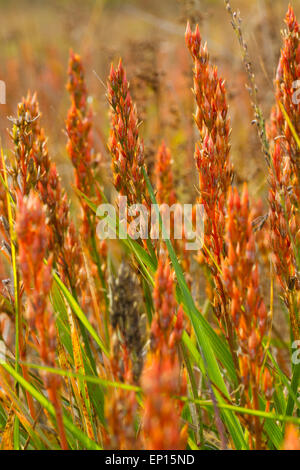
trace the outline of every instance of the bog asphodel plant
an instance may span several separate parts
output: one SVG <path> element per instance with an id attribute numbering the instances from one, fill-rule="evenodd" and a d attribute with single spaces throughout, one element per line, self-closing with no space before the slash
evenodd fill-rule
<path id="1" fill-rule="evenodd" d="M 42 204 L 38 195 L 30 192 L 28 197 L 17 194 L 18 210 L 16 216 L 16 230 L 19 246 L 19 261 L 24 290 L 27 296 L 28 306 L 25 314 L 30 332 L 43 365 L 55 367 L 56 351 L 56 329 L 54 316 L 49 299 L 49 295 L 52 284 L 52 275 L 51 277 L 53 255 L 48 253 L 49 243 L 49 229 L 46 223 L 46 215 Z M 61 380 L 58 376 L 44 372 L 42 376 L 48 395 L 55 408 L 60 441 L 62 449 L 67 450 L 68 446 L 63 422 L 61 401 L 59 395 Z"/>
<path id="2" fill-rule="evenodd" d="M 229 190 L 228 203 L 228 210 L 225 239 L 228 256 L 224 257 L 222 264 L 225 288 L 231 301 L 230 308 L 230 314 L 235 329 L 239 361 L 239 372 L 245 392 L 242 399 L 250 408 L 259 409 L 259 395 L 262 389 L 267 399 L 272 397 L 272 382 L 269 377 L 268 369 L 263 370 L 263 362 L 264 356 L 263 341 L 267 328 L 267 311 L 261 295 L 253 229 L 252 224 L 253 219 L 249 207 L 248 189 L 244 186 L 241 199 L 236 188 Z M 253 425 L 255 432 L 255 443 L 257 448 L 261 449 L 261 425 L 258 418 L 254 418 Z M 264 377 L 264 385 L 261 384 Z"/>
<path id="3" fill-rule="evenodd" d="M 0 165 L 0 229 L 2 237 L 0 271 L 0 449 L 50 449 L 165 450 L 244 449 L 299 450 L 299 357 L 295 352 L 299 335 L 299 159 L 300 105 L 295 100 L 295 85 L 300 79 L 299 27 L 293 9 L 289 6 L 275 85 L 275 103 L 268 128 L 268 181 L 265 189 L 269 203 L 269 215 L 264 215 L 260 202 L 234 182 L 230 151 L 230 122 L 225 83 L 216 67 L 212 64 L 198 26 L 192 31 L 188 23 L 185 38 L 193 63 L 192 73 L 197 139 L 195 150 L 196 171 L 199 178 L 197 202 L 204 207 L 204 243 L 202 249 L 188 257 L 184 247 L 186 233 L 177 241 L 172 226 L 169 239 L 148 239 L 141 242 L 130 235 L 110 242 L 99 240 L 96 232 L 98 207 L 103 201 L 114 204 L 115 195 L 127 197 L 128 206 L 144 204 L 147 210 L 158 205 L 172 206 L 181 202 L 177 184 L 177 155 L 171 141 L 157 146 L 153 174 L 147 172 L 147 135 L 137 113 L 122 60 L 109 70 L 107 93 L 110 122 L 108 146 L 111 161 L 105 166 L 92 137 L 93 117 L 81 56 L 70 52 L 67 87 L 71 101 L 65 125 L 67 133 L 67 152 L 74 171 L 74 189 L 81 209 L 76 219 L 49 149 L 36 94 L 29 94 L 22 100 L 12 121 L 11 138 L 12 152 L 2 150 Z M 291 336 L 272 327 L 282 299 L 289 315 Z M 112 164 L 111 188 L 101 180 L 101 173 Z M 164 219 L 158 216 L 161 234 L 165 234 Z M 271 251 L 270 279 L 262 273 L 269 273 L 267 255 Z M 264 245 L 262 271 L 258 251 Z M 273 285 L 273 272 L 279 282 L 280 292 Z M 264 222 L 264 233 L 259 231 Z M 283 355 L 285 367 L 281 370 Z"/>
<path id="4" fill-rule="evenodd" d="M 109 143 L 109 147 L 112 157 L 112 167 L 115 187 L 120 194 L 127 196 L 129 205 L 139 203 L 149 204 L 149 197 L 142 171 L 142 167 L 144 163 L 144 144 L 139 135 L 137 113 L 130 94 L 128 81 L 121 59 L 115 71 L 112 64 L 108 81 L 108 99 L 111 106 L 111 130 Z"/>

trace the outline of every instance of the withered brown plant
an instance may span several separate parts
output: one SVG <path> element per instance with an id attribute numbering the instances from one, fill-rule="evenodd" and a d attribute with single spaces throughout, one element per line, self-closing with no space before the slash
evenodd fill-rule
<path id="1" fill-rule="evenodd" d="M 116 279 L 112 276 L 110 287 L 110 319 L 112 332 L 111 357 L 111 366 L 113 375 L 116 379 L 129 383 L 138 383 L 143 367 L 143 350 L 145 343 L 145 317 L 141 310 L 141 290 L 138 278 L 129 264 L 124 261 L 120 265 Z M 115 390 L 106 408 L 106 414 L 110 433 L 107 437 L 106 447 L 116 449 L 137 449 L 142 445 L 139 437 L 135 431 L 135 424 L 137 409 L 136 397 L 134 392 L 119 389 Z"/>

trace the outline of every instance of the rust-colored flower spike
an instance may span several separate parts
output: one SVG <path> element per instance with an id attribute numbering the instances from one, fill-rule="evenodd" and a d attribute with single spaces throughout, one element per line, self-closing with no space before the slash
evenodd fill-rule
<path id="1" fill-rule="evenodd" d="M 145 399 L 143 422 L 143 429 L 145 449 L 150 450 L 182 450 L 186 448 L 187 436 L 187 430 L 186 426 L 182 427 L 180 421 L 181 408 L 171 396 L 186 393 L 186 388 L 185 377 L 182 378 L 180 383 L 180 367 L 178 357 L 172 358 L 169 354 L 162 357 L 154 356 L 154 358 L 146 364 L 142 382 Z"/>
<path id="2" fill-rule="evenodd" d="M 86 86 L 81 56 L 70 51 L 67 89 L 70 93 L 71 103 L 66 123 L 66 128 L 68 136 L 67 150 L 75 170 L 75 184 L 78 189 L 83 192 L 90 198 L 96 197 L 101 200 L 100 192 L 96 192 L 94 181 L 96 175 L 96 166 L 97 160 L 94 154 L 92 134 L 92 109 L 88 102 L 88 94 Z"/>
<path id="3" fill-rule="evenodd" d="M 114 379 L 130 384 L 139 382 L 143 366 L 143 349 L 145 342 L 145 324 L 146 316 L 141 314 L 141 293 L 139 281 L 134 272 L 127 263 L 122 262 L 116 278 L 111 280 L 110 309 L 110 319 L 112 330 L 112 339 L 111 344 L 112 348 L 111 367 Z M 136 434 L 135 427 L 138 406 L 135 392 L 120 389 L 114 391 L 113 395 L 106 400 L 105 412 L 109 431 L 105 438 L 106 448 L 128 450 L 140 449 L 142 445 L 140 436 Z"/>
<path id="4" fill-rule="evenodd" d="M 13 170 L 13 180 L 15 188 L 20 191 L 24 195 L 28 194 L 31 188 L 38 188 L 43 203 L 47 206 L 50 225 L 53 225 L 52 239 L 52 245 L 59 249 L 63 241 L 63 234 L 67 227 L 67 220 L 68 211 L 67 196 L 62 191 L 59 178 L 57 174 L 56 165 L 52 163 L 48 153 L 47 143 L 44 131 L 40 126 L 40 112 L 36 94 L 31 95 L 30 91 L 18 106 L 18 113 L 17 118 L 13 120 L 14 124 L 11 134 L 14 143 L 16 164 Z"/>
<path id="5" fill-rule="evenodd" d="M 28 194 L 31 188 L 37 184 L 38 174 L 36 164 L 36 148 L 34 144 L 38 132 L 37 127 L 38 126 L 37 121 L 39 112 L 35 94 L 33 95 L 29 92 L 26 98 L 22 98 L 22 102 L 18 104 L 17 118 L 11 118 L 13 123 L 13 127 L 10 133 L 14 146 L 15 164 L 12 170 L 14 190 L 20 190 L 23 195 Z"/>
<path id="6" fill-rule="evenodd" d="M 43 263 L 48 253 L 49 239 L 49 231 L 46 220 L 46 215 L 38 194 L 31 192 L 28 197 L 24 197 L 19 191 L 17 197 L 16 229 L 19 251 L 19 263 L 23 281 L 23 285 L 28 301 L 28 308 L 26 313 L 29 326 L 38 351 L 44 365 L 55 367 L 56 341 L 56 332 L 54 316 L 50 306 L 49 295 L 52 283 L 52 255 L 48 259 L 48 264 Z M 60 379 L 53 374 L 44 373 L 43 378 L 46 389 L 55 409 L 62 447 L 64 449 L 68 448 L 62 417 L 62 412 L 58 394 L 60 386 Z"/>
<path id="7" fill-rule="evenodd" d="M 75 169 L 76 185 L 79 189 L 86 191 L 90 187 L 91 181 L 92 144 L 92 123 L 91 119 L 92 115 L 92 111 L 87 102 L 88 97 L 81 57 L 77 54 L 70 51 L 67 88 L 70 94 L 71 100 L 71 107 L 69 111 L 66 125 L 69 141 L 68 139 L 67 149 L 70 157 Z"/>
<path id="8" fill-rule="evenodd" d="M 104 441 L 105 449 L 114 450 L 139 450 L 143 449 L 143 445 L 141 441 L 140 436 L 135 430 L 135 421 L 138 409 L 136 396 L 136 392 L 119 389 L 114 389 L 113 394 L 109 396 L 105 403 L 105 414 L 108 425 L 108 431 L 104 435 Z"/>
<path id="9" fill-rule="evenodd" d="M 288 424 L 286 428 L 285 436 L 283 444 L 282 450 L 300 450 L 300 435 L 299 431 L 296 427 L 296 426 L 292 424 Z"/>
<path id="10" fill-rule="evenodd" d="M 150 205 L 150 202 L 142 169 L 144 162 L 144 145 L 142 140 L 139 136 L 137 113 L 129 91 L 129 85 L 126 76 L 121 59 L 116 70 L 111 66 L 110 74 L 108 78 L 108 97 L 111 108 L 111 128 L 110 137 L 108 145 L 112 156 L 112 167 L 114 180 L 114 184 L 119 194 L 127 196 L 129 205 L 140 203 Z"/>
<path id="11" fill-rule="evenodd" d="M 18 114 L 13 126 L 11 134 L 14 143 L 16 164 L 13 170 L 13 182 L 16 189 L 26 196 L 31 188 L 37 189 L 42 201 L 46 205 L 48 222 L 50 228 L 49 235 L 49 250 L 53 252 L 54 256 L 53 262 L 58 264 L 58 268 L 64 280 L 73 280 L 69 287 L 74 288 L 78 283 L 79 264 L 73 259 L 68 259 L 68 249 L 66 237 L 70 230 L 70 216 L 67 195 L 62 187 L 55 163 L 51 161 L 48 151 L 47 140 L 43 129 L 40 124 L 40 112 L 36 94 L 27 93 L 27 97 L 22 100 L 18 107 Z M 73 235 L 73 249 L 79 253 L 79 244 Z"/>
<path id="12" fill-rule="evenodd" d="M 272 256 L 277 277 L 282 287 L 284 300 L 290 313 L 290 318 L 294 339 L 300 339 L 300 325 L 297 316 L 300 306 L 300 283 L 297 265 L 297 250 L 299 250 L 300 234 L 299 228 L 300 224 L 300 150 L 282 110 L 281 104 L 284 108 L 297 134 L 300 135 L 300 105 L 297 93 L 297 83 L 300 78 L 300 26 L 290 5 L 285 19 L 287 27 L 283 34 L 283 46 L 281 53 L 275 81 L 276 104 L 272 110 L 268 134 L 271 141 L 271 159 L 269 173 L 270 190 L 269 191 L 271 239 Z"/>
<path id="13" fill-rule="evenodd" d="M 155 283 L 153 295 L 155 314 L 154 314 L 151 326 L 151 350 L 160 354 L 160 351 L 165 349 L 172 350 L 181 337 L 183 329 L 183 311 L 181 305 L 178 310 L 176 322 L 174 323 L 176 311 L 176 304 L 174 286 L 174 277 L 170 267 L 169 260 L 164 254 L 160 254 L 155 279 Z"/>
<path id="14" fill-rule="evenodd" d="M 164 140 L 158 150 L 155 161 L 155 167 L 154 174 L 155 172 L 156 190 L 156 199 L 159 205 L 165 203 L 170 206 L 174 204 L 177 200 L 174 186 L 174 181 L 172 167 L 172 163 L 171 152 L 166 146 Z"/>
<path id="15" fill-rule="evenodd" d="M 2 242 L 0 246 L 0 250 L 5 257 L 10 261 L 10 233 L 8 212 L 7 203 L 7 195 L 6 191 L 5 186 L 1 184 L 0 187 L 0 230 L 2 237 Z M 0 157 L 0 172 L 2 176 L 4 174 L 2 160 Z"/>
<path id="16" fill-rule="evenodd" d="M 196 114 L 194 118 L 200 134 L 200 141 L 196 146 L 195 158 L 200 175 L 200 191 L 209 194 L 201 196 L 207 203 L 207 209 L 209 209 L 212 202 L 209 195 L 213 196 L 217 199 L 220 194 L 227 194 L 231 182 L 232 174 L 232 167 L 229 159 L 230 145 L 230 120 L 228 114 L 228 109 L 225 85 L 224 80 L 218 76 L 217 67 L 211 65 L 209 61 L 209 57 L 206 44 L 202 45 L 201 38 L 198 25 L 197 25 L 194 33 L 192 33 L 188 22 L 185 37 L 187 46 L 191 54 L 194 64 L 193 76 L 194 82 L 194 92 L 197 105 Z"/>
<path id="17" fill-rule="evenodd" d="M 61 186 L 61 182 L 57 171 L 56 164 L 51 160 L 48 151 L 47 139 L 44 130 L 41 126 L 40 121 L 41 114 L 36 94 L 31 95 L 29 92 L 27 96 L 23 102 L 29 119 L 32 123 L 32 138 L 31 142 L 37 178 L 36 184 L 43 203 L 47 206 L 47 215 L 49 222 L 53 229 L 52 234 L 52 238 L 50 241 L 50 246 L 54 251 L 58 251 L 63 244 L 64 237 L 68 226 L 69 210 L 67 195 Z"/>
<path id="18" fill-rule="evenodd" d="M 143 368 L 143 348 L 145 343 L 146 323 L 146 316 L 141 312 L 142 300 L 142 294 L 140 284 L 137 276 L 127 263 L 122 262 L 116 278 L 112 278 L 110 287 L 111 291 L 110 320 L 112 328 L 115 334 L 114 337 L 115 341 L 113 347 L 112 369 L 118 380 L 124 380 L 124 374 L 127 382 L 138 382 Z M 129 369 L 127 374 L 126 369 Z"/>
<path id="19" fill-rule="evenodd" d="M 179 360 L 176 347 L 181 338 L 183 330 L 183 310 L 180 306 L 175 320 L 176 307 L 173 276 L 167 258 L 162 253 L 159 258 L 158 267 L 155 278 L 155 286 L 153 294 L 155 312 L 151 327 L 151 347 L 142 377 L 142 387 L 145 394 L 145 404 L 143 422 L 143 428 L 145 448 L 150 450 L 171 449 L 185 449 L 187 434 L 187 429 L 181 426 L 181 416 L 182 406 L 172 397 L 186 393 L 186 380 L 185 373 L 181 374 Z"/>
<path id="20" fill-rule="evenodd" d="M 67 88 L 70 94 L 71 100 L 71 106 L 68 113 L 66 124 L 66 129 L 68 137 L 67 151 L 74 167 L 75 179 L 75 186 L 90 198 L 92 196 L 93 186 L 93 172 L 92 167 L 93 163 L 92 128 L 92 110 L 86 101 L 88 97 L 81 57 L 77 54 L 70 51 Z M 87 215 L 88 209 L 85 203 L 82 201 L 83 211 L 83 221 L 87 233 L 89 232 Z"/>
<path id="21" fill-rule="evenodd" d="M 204 206 L 204 247 L 198 259 L 208 266 L 213 276 L 216 289 L 210 292 L 211 302 L 213 306 L 221 328 L 226 335 L 234 358 L 236 360 L 233 346 L 232 329 L 230 322 L 226 297 L 224 293 L 223 283 L 218 270 L 223 255 L 225 224 L 226 202 L 228 192 L 232 177 L 232 166 L 229 159 L 230 147 L 230 122 L 224 80 L 218 76 L 217 68 L 210 64 L 207 45 L 202 43 L 198 25 L 193 33 L 188 22 L 185 37 L 187 46 L 191 54 L 194 65 L 193 73 L 194 89 L 193 89 L 197 105 L 196 114 L 194 118 L 200 134 L 200 141 L 196 144 L 195 153 L 195 159 L 199 175 L 199 191 L 200 195 L 197 202 Z"/>
<path id="22" fill-rule="evenodd" d="M 253 219 L 253 230 L 255 234 L 255 240 L 260 257 L 261 262 L 269 271 L 270 263 L 270 227 L 268 214 L 264 208 L 263 200 L 260 197 L 258 200 L 254 201 L 252 205 Z"/>
<path id="23" fill-rule="evenodd" d="M 250 408 L 259 409 L 258 394 L 262 388 L 269 400 L 272 386 L 269 375 L 265 373 L 263 387 L 259 387 L 262 369 L 263 353 L 262 341 L 267 329 L 267 312 L 260 292 L 258 267 L 252 225 L 253 218 L 249 208 L 249 202 L 247 186 L 245 184 L 241 199 L 236 188 L 230 189 L 228 199 L 228 214 L 227 218 L 225 240 L 228 256 L 222 259 L 222 269 L 227 296 L 231 298 L 230 312 L 236 335 L 238 346 L 240 377 L 245 388 L 246 403 Z M 258 418 L 253 419 L 255 430 L 256 447 L 261 448 L 261 426 Z M 253 391 L 251 399 L 248 391 Z"/>

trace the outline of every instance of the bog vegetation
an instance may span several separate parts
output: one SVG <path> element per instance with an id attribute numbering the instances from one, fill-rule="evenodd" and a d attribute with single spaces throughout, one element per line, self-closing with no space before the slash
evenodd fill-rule
<path id="1" fill-rule="evenodd" d="M 105 85 L 110 119 L 109 149 L 111 170 L 107 170 L 93 140 L 93 112 L 89 101 L 82 60 L 78 54 L 70 52 L 67 89 L 70 97 L 70 107 L 64 123 L 67 151 L 74 170 L 73 188 L 81 210 L 74 215 L 54 161 L 50 155 L 37 95 L 29 92 L 20 102 L 14 116 L 10 118 L 11 151 L 2 150 L 0 166 L 1 258 L 1 286 L 0 449 L 194 449 L 300 449 L 300 408 L 299 389 L 300 367 L 300 105 L 297 93 L 300 77 L 300 28 L 291 5 L 286 15 L 279 62 L 274 83 L 274 105 L 270 116 L 265 120 L 259 104 L 255 79 L 239 17 L 226 1 L 226 7 L 239 41 L 248 79 L 248 86 L 267 176 L 268 204 L 265 210 L 248 193 L 247 185 L 237 184 L 231 154 L 231 130 L 226 83 L 210 58 L 207 46 L 198 26 L 192 29 L 188 22 L 185 37 L 193 85 L 195 130 L 197 138 L 194 155 L 198 175 L 197 198 L 192 202 L 204 205 L 204 244 L 199 252 L 187 251 L 183 240 L 161 238 L 157 240 L 100 240 L 96 233 L 98 205 L 108 202 L 118 205 L 118 196 L 126 196 L 129 204 L 173 204 L 180 201 L 173 172 L 173 156 L 164 141 L 157 150 L 154 163 L 148 166 L 138 115 L 123 62 L 112 65 Z M 283 311 L 288 335 L 284 339 L 274 333 L 274 305 Z M 194 287 L 200 278 L 204 301 L 200 303 Z M 106 171 L 111 177 L 111 189 L 102 180 Z"/>

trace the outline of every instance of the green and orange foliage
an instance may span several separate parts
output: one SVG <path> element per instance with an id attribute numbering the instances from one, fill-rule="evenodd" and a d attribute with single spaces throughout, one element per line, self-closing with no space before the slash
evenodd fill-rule
<path id="1" fill-rule="evenodd" d="M 290 320 L 294 338 L 299 339 L 300 331 L 299 316 L 300 304 L 299 265 L 299 234 L 300 214 L 299 209 L 300 187 L 300 156 L 299 141 L 297 142 L 300 130 L 300 123 L 299 119 L 300 105 L 296 96 L 297 83 L 300 77 L 300 28 L 291 5 L 286 16 L 287 29 L 283 32 L 283 45 L 277 70 L 275 82 L 275 93 L 276 103 L 272 110 L 269 128 L 269 136 L 272 148 L 269 176 L 270 187 L 269 194 L 270 209 L 269 213 L 271 229 L 271 245 L 273 253 L 273 260 L 275 271 L 283 292 L 284 301 L 290 313 Z"/>
<path id="2" fill-rule="evenodd" d="M 44 130 L 40 124 L 40 110 L 36 95 L 29 92 L 27 96 L 18 106 L 17 118 L 12 118 L 13 126 L 10 134 L 14 145 L 14 155 L 11 172 L 14 189 L 19 191 L 24 195 L 28 194 L 31 188 L 36 188 L 43 204 L 46 206 L 48 223 L 51 228 L 49 232 L 49 244 L 54 256 L 53 261 L 57 266 L 61 275 L 65 282 L 69 283 L 72 289 L 78 286 L 79 280 L 84 281 L 80 273 L 82 262 L 79 255 L 80 251 L 78 238 L 74 233 L 70 219 L 69 206 L 67 195 L 61 184 L 56 165 L 50 158 Z M 72 236 L 72 248 L 68 243 Z M 79 259 L 75 259 L 74 252 L 76 252 Z M 70 250 L 74 253 L 70 257 Z"/>
<path id="3" fill-rule="evenodd" d="M 6 194 L 5 185 L 1 183 L 0 188 L 0 229 L 2 237 L 2 243 L 0 249 L 3 256 L 10 262 L 9 250 L 10 251 L 9 247 L 10 241 L 10 229 L 8 219 L 7 199 Z M 1 266 L 1 275 L 5 273 L 5 261 L 6 260 L 2 259 Z M 2 175 L 3 173 L 3 163 L 1 158 L 0 165 L 0 169 Z"/>
<path id="4" fill-rule="evenodd" d="M 230 308 L 230 315 L 235 329 L 239 363 L 239 375 L 244 388 L 244 400 L 247 406 L 253 409 L 259 409 L 259 394 L 263 393 L 269 399 L 272 395 L 272 382 L 268 371 L 262 369 L 264 356 L 263 339 L 266 334 L 268 325 L 267 311 L 261 295 L 258 268 L 252 223 L 253 219 L 249 206 L 248 190 L 245 185 L 241 199 L 236 188 L 230 189 L 228 199 L 228 211 L 226 225 L 225 239 L 227 255 L 222 261 L 222 269 L 227 296 L 231 299 Z M 255 431 L 255 443 L 258 449 L 261 445 L 261 427 L 258 417 L 252 420 Z M 264 377 L 265 391 L 261 383 L 261 377 Z"/>
<path id="5" fill-rule="evenodd" d="M 89 305 L 90 301 L 90 290 L 87 284 L 87 275 L 79 236 L 73 221 L 69 219 L 69 224 L 64 239 L 64 243 L 62 249 L 62 256 L 60 262 L 61 266 L 59 270 L 61 276 L 64 283 L 70 288 L 74 295 L 77 293 L 84 305 Z"/>
<path id="6" fill-rule="evenodd" d="M 174 397 L 186 394 L 186 383 L 185 372 L 181 368 L 177 347 L 183 333 L 183 309 L 179 307 L 176 318 L 176 307 L 173 272 L 170 267 L 168 258 L 162 253 L 159 258 L 158 266 L 155 278 L 155 284 L 153 294 L 155 313 L 151 324 L 150 349 L 144 369 L 142 380 L 142 387 L 145 394 L 145 407 L 143 419 L 143 430 L 146 449 L 182 449 L 186 448 L 187 430 L 185 425 L 182 429 L 181 418 L 182 405 Z"/>
<path id="7" fill-rule="evenodd" d="M 19 220 L 18 243 L 14 250 L 19 256 L 19 264 L 11 257 L 14 273 L 14 303 L 18 302 L 18 313 L 15 319 L 19 345 L 19 354 L 22 361 L 32 357 L 31 349 L 25 345 L 32 334 L 35 348 L 40 347 L 39 354 L 44 365 L 54 367 L 57 350 L 55 343 L 55 334 L 56 328 L 53 315 L 49 314 L 49 297 L 52 281 L 52 268 L 56 269 L 63 281 L 70 289 L 75 297 L 80 299 L 83 306 L 88 307 L 90 294 L 86 282 L 87 278 L 78 237 L 69 213 L 69 204 L 54 163 L 50 159 L 44 132 L 40 125 L 40 113 L 36 95 L 29 94 L 19 105 L 17 118 L 13 120 L 13 128 L 11 134 L 14 145 L 14 156 L 11 160 L 12 169 L 8 168 L 12 183 L 9 202 L 10 210 L 10 219 L 16 215 L 20 209 L 25 218 Z M 61 400 L 58 396 L 60 378 L 47 374 L 45 385 L 56 412 L 58 426 L 63 449 L 67 447 L 62 421 Z M 23 278 L 32 274 L 29 268 L 35 272 L 34 285 L 30 289 L 33 305 L 29 310 L 31 314 L 24 325 L 23 310 L 30 299 L 28 280 Z M 30 187 L 35 189 L 34 201 L 27 204 L 26 195 L 31 191 Z M 32 210 L 36 220 L 32 221 L 33 229 L 38 232 L 31 235 L 30 228 L 31 221 L 27 214 Z M 30 394 L 26 394 L 32 418 L 35 414 Z M 42 262 L 51 251 L 51 260 L 47 271 Z M 28 380 L 28 372 L 25 365 L 21 365 L 24 377 Z M 38 306 L 42 309 L 39 318 L 34 316 Z M 10 243 L 15 243 L 13 236 L 14 230 L 10 232 Z M 27 255 L 25 250 L 26 242 L 33 250 L 27 249 Z M 25 238 L 22 244 L 19 239 L 23 234 Z M 20 299 L 24 289 L 26 298 Z M 26 239 L 26 222 L 29 232 Z M 9 225 L 13 227 L 13 219 L 9 221 Z M 36 263 L 29 266 L 30 259 Z M 34 329 L 34 318 L 38 319 Z M 35 199 L 39 197 L 40 207 Z M 37 236 L 39 229 L 41 238 Z M 19 305 L 19 299 L 24 300 Z M 41 336 L 44 327 L 44 337 Z"/>
<path id="8" fill-rule="evenodd" d="M 129 84 L 121 59 L 115 71 L 112 64 L 108 81 L 108 98 L 111 108 L 111 129 L 108 147 L 112 156 L 112 166 L 114 186 L 120 195 L 127 196 L 128 201 L 128 205 L 140 203 L 145 204 L 148 208 L 150 204 L 145 181 L 142 171 L 142 167 L 144 164 L 144 145 L 143 141 L 139 136 L 139 126 L 136 108 L 132 100 L 129 90 Z"/>
<path id="9" fill-rule="evenodd" d="M 27 307 L 25 314 L 28 323 L 29 333 L 43 365 L 52 367 L 56 366 L 56 330 L 54 314 L 50 305 L 49 296 L 52 283 L 52 254 L 49 255 L 49 228 L 46 223 L 46 215 L 38 194 L 31 192 L 28 197 L 18 194 L 16 220 L 16 230 L 19 248 L 19 263 L 23 284 L 23 288 L 27 298 Z M 55 409 L 60 441 L 62 449 L 68 449 L 62 416 L 62 407 L 59 392 L 61 381 L 57 375 L 43 373 L 42 378 L 49 397 Z M 25 358 L 22 349 L 19 356 L 23 359 Z M 47 258 L 47 265 L 43 260 Z M 28 346 L 23 344 L 24 349 Z"/>

